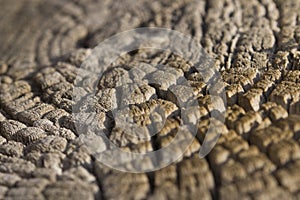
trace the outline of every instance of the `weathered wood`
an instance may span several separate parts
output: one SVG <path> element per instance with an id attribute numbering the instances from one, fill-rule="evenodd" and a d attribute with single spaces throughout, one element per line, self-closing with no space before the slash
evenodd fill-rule
<path id="1" fill-rule="evenodd" d="M 300 193 L 300 143 L 300 0 L 169 0 L 165 1 L 127 0 L 118 1 L 108 0 L 24 0 L 1 0 L 0 31 L 0 199 L 200 199 L 300 199 Z M 207 86 L 199 73 L 195 71 L 191 63 L 171 53 L 141 49 L 121 56 L 104 75 L 98 83 L 96 110 L 100 116 L 97 127 L 104 130 L 110 140 L 124 150 L 136 153 L 146 153 L 169 145 L 176 135 L 176 131 L 184 119 L 180 115 L 178 102 L 170 90 L 178 91 L 181 98 L 195 98 L 199 104 L 198 113 L 193 108 L 182 111 L 191 123 L 196 115 L 199 120 L 196 139 L 178 161 L 155 172 L 135 174 L 120 172 L 109 168 L 98 162 L 82 143 L 76 130 L 75 119 L 72 114 L 74 81 L 81 63 L 87 58 L 98 43 L 119 32 L 144 26 L 153 26 L 173 29 L 192 36 L 216 61 L 214 65 L 219 71 L 226 85 L 225 89 L 227 100 L 224 124 L 214 118 L 221 135 L 217 143 L 206 159 L 199 159 L 197 154 L 209 125 L 209 114 L 214 108 L 212 103 L 214 96 L 207 91 Z M 114 124 L 111 114 L 121 105 L 121 114 L 131 116 L 134 122 L 145 127 L 143 138 L 136 137 L 137 130 L 126 136 L 123 129 Z M 193 89 L 193 97 L 180 82 L 184 77 Z M 153 138 L 150 127 L 154 130 L 161 128 Z M 157 112 L 156 107 L 162 107 L 163 113 Z M 155 81 L 160 84 L 150 84 L 147 80 Z M 125 91 L 133 91 L 133 95 L 127 95 Z M 165 117 L 165 124 L 157 123 Z M 152 66 L 164 66 L 157 70 Z M 86 121 L 92 123 L 88 116 Z"/>

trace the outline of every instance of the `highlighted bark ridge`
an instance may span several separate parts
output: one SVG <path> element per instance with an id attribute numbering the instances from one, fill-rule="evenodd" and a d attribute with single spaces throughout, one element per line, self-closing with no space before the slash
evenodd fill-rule
<path id="1" fill-rule="evenodd" d="M 82 141 L 97 160 L 108 166 L 121 171 L 132 172 L 147 172 L 157 170 L 167 166 L 180 158 L 193 141 L 197 133 L 201 112 L 196 91 L 186 77 L 192 69 L 206 85 L 206 91 L 210 96 L 211 107 L 209 115 L 211 120 L 199 152 L 200 157 L 205 157 L 212 149 L 216 143 L 221 133 L 216 123 L 223 123 L 226 102 L 224 86 L 220 74 L 214 67 L 213 59 L 206 54 L 199 43 L 191 38 L 177 31 L 160 28 L 138 28 L 117 34 L 107 39 L 94 48 L 90 56 L 82 63 L 75 81 L 73 92 L 73 99 L 75 103 L 72 110 L 75 117 L 75 125 Z M 134 66 L 114 67 L 114 63 L 118 62 L 118 58 L 140 50 L 166 51 L 192 65 L 188 72 L 165 64 L 148 64 L 136 62 Z M 126 143 L 137 145 L 142 142 L 148 142 L 158 134 L 162 132 L 167 120 L 175 116 L 180 121 L 175 136 L 167 146 L 140 153 L 129 151 L 121 147 Z M 107 99 L 104 105 L 102 99 Z"/>

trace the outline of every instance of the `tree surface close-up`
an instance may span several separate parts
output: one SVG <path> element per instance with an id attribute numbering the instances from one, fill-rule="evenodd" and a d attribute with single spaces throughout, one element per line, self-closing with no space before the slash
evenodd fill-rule
<path id="1" fill-rule="evenodd" d="M 112 0 L 0 0 L 0 199 L 35 199 L 72 200 L 95 199 L 149 199 L 153 200 L 182 199 L 226 200 L 253 199 L 300 199 L 300 0 Z M 138 43 L 140 38 L 149 46 L 175 42 L 170 49 L 146 48 Z M 196 62 L 181 55 L 190 55 L 191 59 L 200 49 L 201 59 Z M 152 159 L 145 158 L 150 153 L 171 148 Z M 131 156 L 124 157 L 110 150 L 111 146 Z M 193 43 L 183 44 L 184 40 L 176 39 L 177 35 L 188 37 Z M 129 34 L 120 39 L 124 31 L 136 30 L 136 35 Z M 206 155 L 201 157 L 201 148 L 210 145 Z M 195 134 L 186 125 L 195 125 Z M 219 110 L 214 107 L 223 104 L 225 109 Z M 145 159 L 133 160 L 135 154 Z M 105 155 L 109 157 L 110 163 L 104 161 Z M 192 141 L 183 149 L 187 140 Z M 115 56 L 113 62 L 108 59 Z M 184 99 L 188 102 L 184 108 Z M 169 161 L 163 165 L 164 159 Z"/>

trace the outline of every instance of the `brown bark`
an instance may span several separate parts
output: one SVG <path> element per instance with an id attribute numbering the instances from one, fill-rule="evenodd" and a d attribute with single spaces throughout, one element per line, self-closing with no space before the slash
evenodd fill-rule
<path id="1" fill-rule="evenodd" d="M 0 20 L 0 198 L 17 199 L 170 199 L 300 199 L 300 194 L 300 139 L 300 0 L 204 0 L 166 1 L 60 0 L 1 0 Z M 136 152 L 148 152 L 168 145 L 174 136 L 174 131 L 179 125 L 180 117 L 171 115 L 178 110 L 175 102 L 165 93 L 165 89 L 150 85 L 138 90 L 134 103 L 124 97 L 124 101 L 134 104 L 130 109 L 138 124 L 151 123 L 147 116 L 154 105 L 165 105 L 165 114 L 168 118 L 162 130 L 155 138 L 142 142 L 125 136 L 111 125 L 103 123 L 108 120 L 107 112 L 114 108 L 116 102 L 111 100 L 118 97 L 118 83 L 110 81 L 130 76 L 128 70 L 138 62 L 150 65 L 154 63 L 169 64 L 173 69 L 170 75 L 175 81 L 181 77 L 186 77 L 196 89 L 201 107 L 201 119 L 197 138 L 178 162 L 155 172 L 136 174 L 125 173 L 110 169 L 95 160 L 81 144 L 74 128 L 72 114 L 72 91 L 78 68 L 82 62 L 98 43 L 111 36 L 122 31 L 145 26 L 165 27 L 190 35 L 200 43 L 210 56 L 216 59 L 215 67 L 219 70 L 226 85 L 227 104 L 225 124 L 219 125 L 222 134 L 212 152 L 204 159 L 199 159 L 197 153 L 203 140 L 203 135 L 209 123 L 207 119 L 211 107 L 208 95 L 202 93 L 204 85 L 190 70 L 191 66 L 177 57 L 168 53 L 155 53 L 143 50 L 124 56 L 99 84 L 99 109 L 102 114 L 102 128 L 109 130 L 111 140 L 125 150 Z M 147 97 L 156 94 L 162 99 L 150 101 Z M 161 81 L 168 87 L 171 79 Z"/>

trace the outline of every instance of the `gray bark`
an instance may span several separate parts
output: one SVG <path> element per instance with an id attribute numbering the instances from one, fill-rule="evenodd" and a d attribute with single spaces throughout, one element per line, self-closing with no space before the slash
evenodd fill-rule
<path id="1" fill-rule="evenodd" d="M 144 1 L 126 0 L 122 1 L 104 0 L 50 0 L 1 0 L 0 29 L 0 199 L 169 199 L 300 199 L 300 193 L 300 10 L 300 0 L 228 0 Z M 72 91 L 78 67 L 98 43 L 115 34 L 129 29 L 146 26 L 162 27 L 176 30 L 191 36 L 200 43 L 210 56 L 216 59 L 215 67 L 219 70 L 226 85 L 227 104 L 225 124 L 219 125 L 222 134 L 212 152 L 204 159 L 199 159 L 198 152 L 209 124 L 208 116 L 211 106 L 209 101 L 210 97 L 202 92 L 206 85 L 190 71 L 191 66 L 179 58 L 168 53 L 155 53 L 144 50 L 126 55 L 119 60 L 115 69 L 110 71 L 100 83 L 97 95 L 101 97 L 97 108 L 101 114 L 101 128 L 107 129 L 111 140 L 125 150 L 136 152 L 148 152 L 168 145 L 174 137 L 174 131 L 179 125 L 181 119 L 175 114 L 177 109 L 176 103 L 165 90 L 154 85 L 147 85 L 143 88 L 139 88 L 134 101 L 128 97 L 124 97 L 124 102 L 134 104 L 130 111 L 137 123 L 146 125 L 152 122 L 148 116 L 155 105 L 164 105 L 167 119 L 163 128 L 153 140 L 140 141 L 127 137 L 110 123 L 107 114 L 117 104 L 112 99 L 118 99 L 118 83 L 111 81 L 130 77 L 128 70 L 138 62 L 168 64 L 177 70 L 177 74 L 173 74 L 175 79 L 186 76 L 195 89 L 201 109 L 201 118 L 197 138 L 177 162 L 163 169 L 149 173 L 132 174 L 116 171 L 101 164 L 82 146 L 75 130 L 72 115 Z M 172 84 L 158 74 L 154 75 L 167 87 Z M 156 94 L 162 99 L 149 101 L 149 97 Z"/>

